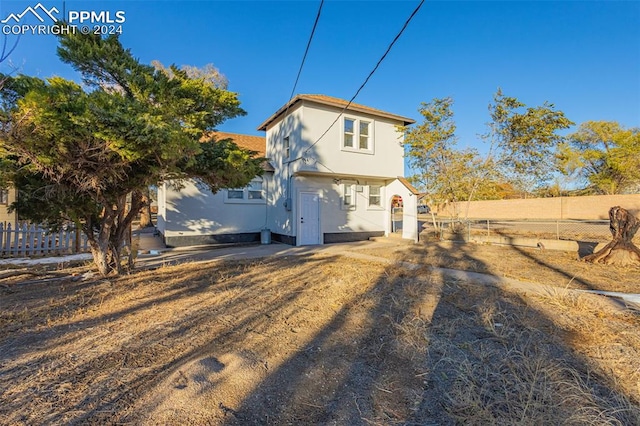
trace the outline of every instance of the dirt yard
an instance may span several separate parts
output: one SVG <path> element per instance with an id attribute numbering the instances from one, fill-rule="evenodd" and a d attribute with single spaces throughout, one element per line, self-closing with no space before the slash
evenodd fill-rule
<path id="1" fill-rule="evenodd" d="M 0 272 L 0 404 L 0 424 L 268 425 L 330 424 L 347 425 L 559 424 L 640 425 L 640 315 L 603 297 L 566 292 L 567 287 L 639 292 L 640 270 L 607 268 L 578 262 L 575 255 L 504 247 L 430 243 L 422 245 L 365 250 L 361 253 L 419 265 L 416 269 L 343 255 L 321 254 L 235 262 L 190 263 L 108 279 L 78 280 L 87 267 L 61 271 L 17 270 Z M 541 297 L 447 278 L 429 266 L 464 269 L 520 278 L 550 287 Z"/>

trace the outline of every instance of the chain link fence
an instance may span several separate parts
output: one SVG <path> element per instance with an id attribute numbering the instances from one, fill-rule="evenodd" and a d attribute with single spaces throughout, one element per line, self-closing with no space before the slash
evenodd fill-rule
<path id="1" fill-rule="evenodd" d="M 486 219 L 458 220 L 446 218 L 436 218 L 436 221 L 425 222 L 423 226 L 423 232 L 442 240 L 463 240 L 467 241 L 473 239 L 482 240 L 481 236 L 487 236 L 487 241 L 492 237 L 523 238 L 529 238 L 553 240 L 565 240 L 585 242 L 607 242 L 611 240 L 611 234 L 608 220 L 506 220 Z M 640 231 L 634 238 L 633 243 L 640 244 Z"/>

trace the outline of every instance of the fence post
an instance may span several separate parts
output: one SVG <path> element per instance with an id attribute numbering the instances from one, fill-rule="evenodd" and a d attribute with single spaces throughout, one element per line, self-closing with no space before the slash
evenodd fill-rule
<path id="1" fill-rule="evenodd" d="M 51 241 L 51 237 L 50 233 L 46 232 L 43 236 L 44 241 L 43 254 L 46 255 L 49 253 L 50 245 Z"/>
<path id="2" fill-rule="evenodd" d="M 7 248 L 6 252 L 7 254 L 11 254 L 11 223 L 7 223 L 7 231 L 5 247 Z"/>
<path id="3" fill-rule="evenodd" d="M 487 218 L 487 237 L 486 242 L 489 242 L 490 234 L 490 222 Z"/>
<path id="4" fill-rule="evenodd" d="M 557 240 L 560 240 L 559 224 L 559 220 L 557 220 L 556 223 L 556 228 Z"/>
<path id="5" fill-rule="evenodd" d="M 42 244 L 42 233 L 37 229 L 35 225 L 31 225 L 31 229 L 28 230 L 31 235 L 30 242 L 31 240 L 31 245 L 29 248 L 31 251 L 30 255 L 34 256 L 40 253 L 40 248 Z"/>
<path id="6" fill-rule="evenodd" d="M 57 235 L 56 236 L 54 244 L 55 244 L 57 254 L 63 254 L 63 253 L 66 248 L 64 244 L 64 229 L 60 228 Z"/>
<path id="7" fill-rule="evenodd" d="M 12 247 L 11 250 L 13 256 L 18 256 L 20 248 L 20 230 L 19 225 L 17 222 L 13 231 L 13 235 L 11 235 L 11 227 L 8 226 L 9 236 L 10 234 L 9 241 L 9 246 Z M 22 234 L 22 239 L 25 240 L 24 232 Z M 13 246 L 11 246 L 11 239 L 13 239 Z M 24 226 L 22 230 L 24 231 Z"/>
<path id="8" fill-rule="evenodd" d="M 392 233 L 395 233 L 396 231 L 396 224 L 395 219 L 396 207 L 392 207 L 391 211 L 392 227 Z"/>
<path id="9" fill-rule="evenodd" d="M 70 228 L 68 228 L 63 232 L 65 232 L 64 237 L 64 241 L 65 253 L 69 253 L 72 252 L 70 244 L 70 237 L 71 235 Z"/>

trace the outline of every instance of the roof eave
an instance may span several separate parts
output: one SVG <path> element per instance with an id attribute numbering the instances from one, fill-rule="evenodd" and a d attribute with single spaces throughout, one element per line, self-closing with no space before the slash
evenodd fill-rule
<path id="1" fill-rule="evenodd" d="M 300 95 L 296 95 L 296 96 L 279 109 L 262 123 L 258 126 L 257 130 L 262 131 L 266 131 L 268 126 L 273 122 L 289 108 L 301 99 Z"/>
<path id="2" fill-rule="evenodd" d="M 277 111 L 260 125 L 256 130 L 266 131 L 268 126 L 273 122 L 289 108 L 299 101 L 306 101 L 312 103 L 329 106 L 337 108 L 344 108 L 332 102 L 319 99 L 311 99 L 301 95 L 297 95 Z M 347 111 L 353 111 L 375 116 L 396 120 L 402 122 L 404 126 L 414 124 L 416 121 L 410 118 L 384 112 L 376 113 L 366 109 L 360 108 L 358 106 L 350 105 Z"/>

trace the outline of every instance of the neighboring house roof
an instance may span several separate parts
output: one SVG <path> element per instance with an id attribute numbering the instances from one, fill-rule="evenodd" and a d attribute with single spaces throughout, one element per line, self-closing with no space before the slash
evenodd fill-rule
<path id="1" fill-rule="evenodd" d="M 241 148 L 257 152 L 258 156 L 265 157 L 266 155 L 266 137 L 247 135 L 216 131 L 208 134 L 209 138 L 215 138 L 216 140 L 231 139 Z M 266 171 L 273 171 L 275 170 L 271 164 L 266 160 L 262 167 Z"/>
<path id="2" fill-rule="evenodd" d="M 420 193 L 406 178 L 398 176 L 397 178 L 412 194 L 417 196 L 421 194 Z"/>
<path id="3" fill-rule="evenodd" d="M 210 137 L 214 137 L 218 140 L 227 139 L 231 139 L 241 148 L 257 152 L 261 156 L 266 156 L 266 138 L 261 136 L 256 136 L 239 134 L 224 132 L 216 131 L 209 134 Z"/>
<path id="4" fill-rule="evenodd" d="M 324 95 L 314 94 L 301 94 L 297 95 L 261 124 L 257 130 L 266 130 L 269 124 L 277 120 L 280 116 L 284 114 L 287 109 L 299 102 L 307 101 L 329 106 L 337 107 L 341 109 L 348 105 L 348 101 L 341 99 Z M 414 124 L 415 120 L 405 117 L 355 103 L 351 103 L 346 111 L 358 112 L 400 121 L 405 125 Z"/>

